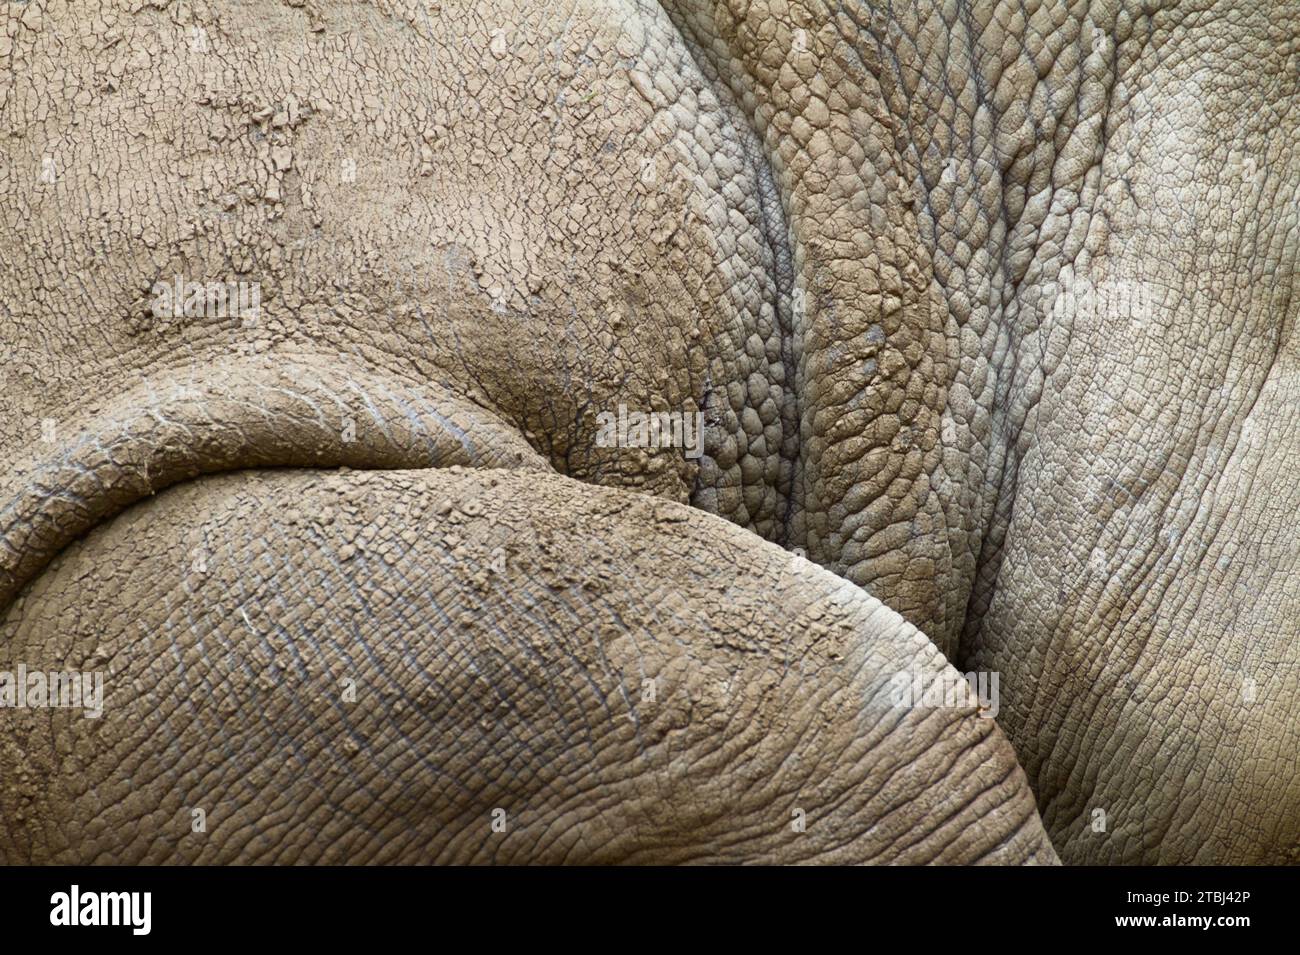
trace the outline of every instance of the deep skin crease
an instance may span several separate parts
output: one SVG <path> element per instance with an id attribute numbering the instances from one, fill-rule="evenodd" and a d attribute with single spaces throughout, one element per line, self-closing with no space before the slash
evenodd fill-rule
<path id="1" fill-rule="evenodd" d="M 1297 373 L 1300 10 L 1264 2 L 830 4 L 786 1 L 245 3 L 133 9 L 126 3 L 26 5 L 0 30 L 0 212 L 6 237 L 0 258 L 0 671 L 31 665 L 105 671 L 105 716 L 0 710 L 0 861 L 93 862 L 1236 862 L 1293 862 L 1300 837 L 1295 717 L 1300 704 Z M 705 415 L 704 455 L 598 443 L 599 417 L 620 408 Z M 894 673 L 955 677 L 953 668 L 1000 674 L 997 724 L 970 706 L 898 709 L 887 698 Z M 154 315 L 150 290 L 173 279 L 258 282 L 257 318 Z"/>

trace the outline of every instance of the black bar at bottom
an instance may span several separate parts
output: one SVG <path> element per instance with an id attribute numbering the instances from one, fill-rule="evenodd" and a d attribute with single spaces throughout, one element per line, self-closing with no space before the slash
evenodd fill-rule
<path id="1" fill-rule="evenodd" d="M 1294 925 L 1296 873 L 1272 868 L 854 869 L 727 869 L 209 868 L 0 868 L 0 916 L 7 945 L 29 938 L 38 941 L 148 943 L 161 942 L 325 944 L 427 938 L 433 946 L 466 944 L 462 932 L 497 947 L 515 937 L 527 945 L 693 944 L 712 936 L 733 945 L 746 936 L 772 945 L 787 934 L 803 948 L 820 937 L 857 937 L 867 946 L 878 929 L 933 943 L 950 934 L 975 946 L 1019 939 L 1029 946 L 1051 939 L 1125 938 L 1184 942 L 1194 936 L 1232 944 L 1262 930 L 1269 937 Z"/>

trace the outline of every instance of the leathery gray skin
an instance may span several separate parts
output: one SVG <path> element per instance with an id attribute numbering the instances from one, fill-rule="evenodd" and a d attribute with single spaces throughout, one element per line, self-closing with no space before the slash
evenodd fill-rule
<path id="1" fill-rule="evenodd" d="M 135 4 L 47 2 L 11 7 L 0 33 L 0 301 L 0 668 L 102 673 L 103 713 L 7 705 L 0 714 L 0 860 L 7 862 L 1287 862 L 1300 850 L 1300 600 L 1297 250 L 1300 246 L 1300 8 L 1266 2 L 823 3 L 776 0 Z M 701 453 L 602 440 L 619 408 L 704 418 Z M 257 309 L 158 313 L 158 290 L 176 278 L 256 287 Z M 999 699 L 898 700 L 899 674 L 950 685 L 966 672 L 998 675 Z"/>

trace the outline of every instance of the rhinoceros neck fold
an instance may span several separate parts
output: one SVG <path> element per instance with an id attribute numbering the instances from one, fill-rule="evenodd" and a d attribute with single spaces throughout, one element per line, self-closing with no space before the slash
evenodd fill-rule
<path id="1" fill-rule="evenodd" d="M 437 386 L 407 382 L 339 364 L 246 360 L 215 365 L 187 374 L 146 381 L 88 418 L 60 427 L 57 440 L 43 440 L 0 479 L 0 608 L 6 605 L 67 544 L 139 500 L 173 484 L 205 474 L 254 467 L 402 469 L 456 466 L 551 469 L 523 438 L 494 415 Z"/>

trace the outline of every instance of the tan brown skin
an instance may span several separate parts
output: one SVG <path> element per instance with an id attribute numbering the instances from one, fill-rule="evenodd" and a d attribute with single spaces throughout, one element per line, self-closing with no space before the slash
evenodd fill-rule
<path id="1" fill-rule="evenodd" d="M 12 609 L 2 639 L 15 656 L 104 670 L 109 689 L 102 720 L 32 709 L 9 719 L 2 755 L 26 773 L 0 786 L 0 814 L 11 823 L 4 850 L 11 860 L 156 863 L 621 862 L 1019 863 L 1056 861 L 1009 743 L 975 708 L 895 708 L 888 675 L 917 666 L 932 675 L 948 667 L 925 637 L 861 590 L 723 521 L 684 506 L 539 473 L 453 469 L 368 472 L 253 471 L 210 477 L 178 487 L 136 508 L 69 548 Z M 201 570 L 174 558 L 207 544 Z M 204 831 L 192 832 L 194 809 L 204 810 Z"/>
<path id="2" fill-rule="evenodd" d="M 249 1 L 169 9 L 29 3 L 0 34 L 0 133 L 5 162 L 3 267 L 0 517 L 1 662 L 103 663 L 127 689 L 101 722 L 3 713 L 14 782 L 0 789 L 0 857 L 8 861 L 1051 861 L 1033 799 L 1065 861 L 1290 861 L 1300 840 L 1294 716 L 1300 704 L 1294 425 L 1300 23 L 1294 10 L 1262 3 L 910 4 L 903 11 L 811 3 L 281 4 Z M 492 621 L 577 648 L 569 664 L 518 663 L 514 728 L 419 697 L 402 714 L 368 703 L 346 718 L 327 679 L 367 641 L 388 653 L 366 675 L 404 695 L 397 645 L 416 647 L 482 710 L 487 699 L 446 641 L 491 651 Z M 309 568 L 328 568 L 333 589 L 387 593 L 393 571 L 381 557 L 333 563 L 341 543 L 288 502 L 326 497 L 349 508 L 430 592 L 476 595 L 456 618 L 419 599 L 369 632 L 330 612 Z M 960 666 L 1000 671 L 1003 725 L 1028 776 L 995 726 L 969 709 L 878 713 L 879 690 L 898 667 L 948 673 L 911 623 Z M 597 414 L 618 407 L 707 413 L 704 457 L 597 445 Z M 260 319 L 152 317 L 150 287 L 174 276 L 260 282 Z M 623 642 L 641 631 L 666 679 L 651 718 L 687 755 L 635 742 L 608 697 L 642 658 Z M 491 522 L 496 504 L 466 518 L 468 539 L 510 551 L 505 575 L 455 554 L 444 517 L 503 488 L 524 539 Z M 548 705 L 558 721 L 593 724 L 609 755 L 578 761 L 572 739 L 531 711 L 542 676 L 575 695 Z M 522 750 L 527 729 L 569 770 L 515 750 L 492 777 L 475 777 L 467 754 L 503 741 Z M 793 738 L 812 755 L 788 780 L 772 757 L 744 755 Z M 186 554 L 201 539 L 229 562 L 198 586 Z M 307 619 L 327 648 L 300 672 L 260 653 L 304 653 Z M 833 592 L 844 602 L 826 635 L 805 612 Z M 798 574 L 766 537 L 842 575 Z M 469 788 L 436 783 L 437 760 L 462 761 Z M 192 834 L 187 806 L 208 801 L 221 825 Z M 595 690 L 583 679 L 611 640 L 619 648 Z M 184 675 L 209 671 L 229 696 L 193 692 Z M 270 756 L 271 738 L 299 740 L 311 757 Z M 349 752 L 349 719 L 385 748 Z M 519 825 L 494 843 L 488 814 L 497 807 Z M 583 601 L 590 585 L 616 610 L 612 625 Z M 816 667 L 784 670 L 790 639 Z M 712 672 L 755 691 L 706 692 Z M 378 470 L 369 481 L 319 471 L 341 465 Z M 517 594 L 551 582 L 531 616 Z M 274 601 L 250 590 L 261 560 Z M 163 715 L 189 705 L 202 732 Z M 115 518 L 134 500 L 198 477 Z M 204 476 L 233 468 L 317 468 Z M 176 732 L 141 733 L 151 714 Z"/>

